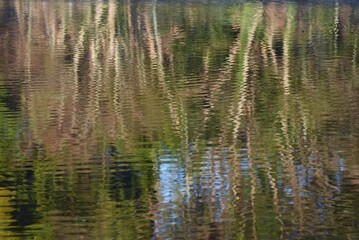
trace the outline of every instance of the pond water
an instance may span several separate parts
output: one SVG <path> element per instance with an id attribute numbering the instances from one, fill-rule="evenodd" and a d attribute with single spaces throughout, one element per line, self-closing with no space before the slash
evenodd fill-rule
<path id="1" fill-rule="evenodd" d="M 359 239 L 359 5 L 352 1 L 232 1 L 228 2 L 132 1 L 76 1 L 0 0 L 0 239 L 7 239 L 312 239 Z"/>

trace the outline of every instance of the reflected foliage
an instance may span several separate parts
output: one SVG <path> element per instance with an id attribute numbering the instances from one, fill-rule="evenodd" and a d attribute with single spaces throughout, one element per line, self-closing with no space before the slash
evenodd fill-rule
<path id="1" fill-rule="evenodd" d="M 349 1 L 317 2 L 310 4 L 302 1 L 281 3 L 272 2 L 210 3 L 139 2 L 97 1 L 46 1 L 14 0 L 0 2 L 0 182 L 0 238 L 75 239 L 314 239 L 354 239 L 358 238 L 359 140 L 359 62 L 358 39 L 359 8 Z"/>

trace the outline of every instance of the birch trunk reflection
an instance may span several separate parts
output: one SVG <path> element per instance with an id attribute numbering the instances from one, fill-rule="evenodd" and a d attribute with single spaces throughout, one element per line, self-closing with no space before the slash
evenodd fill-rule
<path id="1" fill-rule="evenodd" d="M 81 2 L 72 1 L 44 2 L 15 0 L 0 4 L 0 49 L 4 57 L 0 59 L 0 123 L 3 130 L 0 134 L 0 163 L 0 204 L 4 221 L 0 221 L 0 237 L 17 233 L 23 237 L 63 238 L 148 239 L 246 239 L 330 238 L 346 231 L 344 238 L 355 238 L 356 226 L 351 223 L 358 217 L 355 211 L 357 194 L 350 190 L 358 186 L 358 133 L 358 48 L 358 8 L 338 1 L 332 5 L 292 3 L 199 4 L 170 4 L 162 2 L 111 1 Z M 8 24 L 2 24 L 4 13 L 14 9 L 16 17 Z M 25 223 L 17 216 L 28 216 L 29 221 Z"/>

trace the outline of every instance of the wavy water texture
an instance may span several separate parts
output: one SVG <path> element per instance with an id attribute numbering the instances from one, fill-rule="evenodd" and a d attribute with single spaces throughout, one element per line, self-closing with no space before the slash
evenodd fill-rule
<path id="1" fill-rule="evenodd" d="M 309 4 L 305 1 L 222 2 L 114 1 L 47 1 L 13 0 L 0 3 L 0 238 L 15 239 L 282 239 L 359 239 L 358 213 L 359 195 L 359 68 L 358 40 L 359 7 L 349 1 L 316 1 Z"/>

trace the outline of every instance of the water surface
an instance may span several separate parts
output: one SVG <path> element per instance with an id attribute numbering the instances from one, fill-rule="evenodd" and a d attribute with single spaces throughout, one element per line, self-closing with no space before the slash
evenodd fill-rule
<path id="1" fill-rule="evenodd" d="M 174 1 L 61 1 L 0 0 L 0 239 L 286 239 L 359 239 L 359 66 L 359 6 L 352 1 L 240 1 L 236 2 Z"/>

